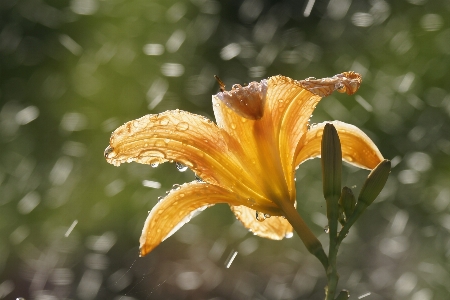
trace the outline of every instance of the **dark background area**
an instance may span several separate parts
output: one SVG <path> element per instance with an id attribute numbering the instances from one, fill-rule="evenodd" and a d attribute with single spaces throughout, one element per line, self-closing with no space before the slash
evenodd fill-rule
<path id="1" fill-rule="evenodd" d="M 65 299 L 324 299 L 325 274 L 319 262 L 306 251 L 298 236 L 280 241 L 271 241 L 256 237 L 243 228 L 225 204 L 209 208 L 144 258 L 138 258 L 138 241 L 147 212 L 172 185 L 194 180 L 192 171 L 179 172 L 173 163 L 154 167 L 127 163 L 118 168 L 106 163 L 103 156 L 111 132 L 125 122 L 149 114 L 177 108 L 213 118 L 210 96 L 219 90 L 212 75 L 218 74 L 228 87 L 280 74 L 296 79 L 328 77 L 351 69 L 363 75 L 362 87 L 354 96 L 335 94 L 322 100 L 314 113 L 312 123 L 336 119 L 359 126 L 374 140 L 386 158 L 392 159 L 394 169 L 383 192 L 354 227 L 342 246 L 338 258 L 340 278 L 339 288 L 350 289 L 352 299 L 382 299 L 443 300 L 449 298 L 450 266 L 450 121 L 450 3 L 444 0 L 358 1 L 345 0 L 287 1 L 244 0 L 226 1 L 77 0 L 67 1 L 9 0 L 0 2 L 0 299 L 26 298 L 42 300 Z M 301 165 L 297 172 L 298 210 L 325 246 L 327 237 L 323 230 L 327 223 L 321 185 L 320 160 L 312 160 Z M 345 167 L 344 183 L 358 191 L 369 171 Z M 230 267 L 226 269 L 227 260 L 237 250 L 237 255 Z"/>

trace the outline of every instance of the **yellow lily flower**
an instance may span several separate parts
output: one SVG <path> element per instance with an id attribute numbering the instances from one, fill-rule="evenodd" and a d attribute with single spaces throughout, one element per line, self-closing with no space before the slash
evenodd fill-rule
<path id="1" fill-rule="evenodd" d="M 192 169 L 203 182 L 192 182 L 176 187 L 152 209 L 146 220 L 140 241 L 141 256 L 147 254 L 193 216 L 197 211 L 218 203 L 227 203 L 240 221 L 256 235 L 276 240 L 292 235 L 293 228 L 283 216 L 282 204 L 288 202 L 291 206 L 296 204 L 295 168 L 306 160 L 320 156 L 322 131 L 325 123 L 310 127 L 308 121 L 319 100 L 336 90 L 354 94 L 362 81 L 360 75 L 353 72 L 345 72 L 329 78 L 320 79 L 310 78 L 298 81 L 282 76 L 274 76 L 260 82 L 253 82 L 246 86 L 234 85 L 231 91 L 225 91 L 222 84 L 221 92 L 211 97 L 217 124 L 204 117 L 180 110 L 167 111 L 156 115 L 148 115 L 126 123 L 114 131 L 110 139 L 110 144 L 104 152 L 108 162 L 117 166 L 122 163 L 134 161 L 145 164 L 158 164 L 168 161 L 181 163 Z M 383 158 L 378 149 L 366 134 L 356 127 L 339 121 L 333 121 L 341 140 L 343 160 L 362 168 L 373 169 Z"/>

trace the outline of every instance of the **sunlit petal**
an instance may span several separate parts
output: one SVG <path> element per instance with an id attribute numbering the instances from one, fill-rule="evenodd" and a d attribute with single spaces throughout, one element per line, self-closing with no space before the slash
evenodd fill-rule
<path id="1" fill-rule="evenodd" d="M 293 161 L 296 156 L 297 146 L 305 135 L 307 131 L 307 125 L 310 117 L 321 97 L 329 95 L 336 90 L 353 94 L 358 89 L 362 79 L 359 74 L 352 72 L 346 72 L 329 78 L 319 79 L 312 78 L 298 81 L 282 76 L 274 76 L 262 81 L 257 89 L 258 83 L 251 83 L 252 89 L 246 87 L 234 90 L 234 94 L 229 94 L 237 99 L 244 96 L 253 90 L 258 90 L 258 98 L 265 98 L 262 102 L 252 101 L 252 104 L 257 103 L 264 105 L 261 118 L 255 121 L 251 118 L 241 117 L 248 114 L 240 105 L 225 101 L 221 93 L 213 97 L 214 111 L 218 125 L 238 140 L 240 149 L 235 150 L 241 152 L 244 159 L 241 163 L 248 166 L 255 176 L 271 169 L 270 183 L 262 180 L 262 187 L 273 187 L 264 192 L 267 197 L 285 197 L 288 193 L 292 202 L 295 198 L 295 186 L 293 178 Z M 280 189 L 274 193 L 274 187 L 287 187 L 288 191 Z M 247 100 L 243 99 L 239 103 L 245 104 Z M 266 91 L 267 95 L 259 95 Z"/>
<path id="2" fill-rule="evenodd" d="M 194 216 L 198 210 L 202 210 L 206 207 L 219 203 L 227 203 L 237 205 L 241 204 L 237 195 L 221 187 L 205 183 L 192 182 L 183 185 L 176 189 L 171 191 L 166 197 L 153 207 L 146 220 L 140 240 L 140 252 L 142 256 L 147 254 Z"/>
<path id="3" fill-rule="evenodd" d="M 238 107 L 233 110 L 224 105 L 221 98 L 213 97 L 213 106 L 218 126 L 222 128 L 237 139 L 239 147 L 236 151 L 243 154 L 238 156 L 243 158 L 241 163 L 253 172 L 253 176 L 259 176 L 270 171 L 271 177 L 264 176 L 260 179 L 261 187 L 267 197 L 294 200 L 292 169 L 293 151 L 291 154 L 291 149 L 295 149 L 299 139 L 307 130 L 306 124 L 316 104 L 321 98 L 304 89 L 292 79 L 282 76 L 275 76 L 261 82 L 262 85 L 267 85 L 267 94 L 265 98 L 262 118 L 256 121 L 242 117 L 234 112 Z M 292 184 L 288 187 L 286 180 Z M 276 187 L 280 190 L 275 191 Z"/>
<path id="4" fill-rule="evenodd" d="M 355 126 L 339 121 L 335 121 L 331 122 L 326 122 L 318 124 L 312 128 L 308 132 L 304 141 L 299 146 L 300 150 L 295 162 L 296 166 L 306 160 L 320 156 L 321 142 L 323 130 L 326 123 L 332 123 L 337 130 L 341 143 L 343 160 L 360 168 L 372 169 L 378 165 L 383 159 L 383 157 L 378 149 L 371 139 L 361 130 Z"/>
<path id="5" fill-rule="evenodd" d="M 168 195 L 156 204 L 150 212 L 145 222 L 140 241 L 140 251 L 142 256 L 147 254 L 163 241 L 177 231 L 183 225 L 200 212 L 209 206 L 220 203 L 226 203 L 233 206 L 244 205 L 251 205 L 267 214 L 276 215 L 281 215 L 281 211 L 277 208 L 273 208 L 262 206 L 255 202 L 249 203 L 247 199 L 223 187 L 206 183 L 190 182 L 172 189 Z"/>
<path id="6" fill-rule="evenodd" d="M 237 192 L 244 197 L 253 198 L 268 205 L 273 206 L 271 202 L 260 195 L 257 184 L 241 165 L 234 152 L 236 142 L 225 132 L 219 128 L 211 121 L 204 117 L 179 110 L 165 112 L 157 115 L 149 115 L 126 123 L 114 131 L 110 139 L 110 146 L 104 151 L 108 162 L 117 165 L 126 162 L 134 161 L 145 164 L 156 164 L 168 161 L 176 161 L 189 167 L 201 178 L 208 183 L 219 184 Z"/>
<path id="7" fill-rule="evenodd" d="M 251 231 L 256 235 L 266 238 L 274 240 L 280 240 L 286 237 L 292 237 L 293 229 L 289 222 L 283 217 L 275 216 L 266 217 L 264 221 L 258 221 L 256 218 L 256 210 L 249 208 L 245 206 L 231 206 L 232 211 L 234 212 L 236 216 L 243 224 L 247 228 Z"/>
<path id="8" fill-rule="evenodd" d="M 236 142 L 229 147 L 240 161 L 240 165 L 250 174 L 253 182 L 257 183 L 257 188 L 264 196 L 272 201 L 279 199 L 290 199 L 289 195 L 285 182 L 283 171 L 280 162 L 278 144 L 273 133 L 273 126 L 270 113 L 265 113 L 261 119 L 255 121 L 240 116 L 227 106 L 215 96 L 213 98 L 213 105 L 214 111 L 218 125 L 226 131 Z M 262 174 L 270 174 L 270 176 L 262 176 Z"/>

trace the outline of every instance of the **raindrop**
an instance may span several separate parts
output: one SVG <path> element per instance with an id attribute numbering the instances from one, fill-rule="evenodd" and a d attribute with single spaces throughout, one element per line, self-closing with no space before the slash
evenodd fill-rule
<path id="1" fill-rule="evenodd" d="M 271 217 L 271 215 L 269 214 L 264 214 L 264 216 L 266 219 Z"/>
<path id="2" fill-rule="evenodd" d="M 328 234 L 329 232 L 329 227 L 327 224 L 324 228 L 324 232 Z"/>
<path id="3" fill-rule="evenodd" d="M 285 238 L 292 238 L 293 236 L 293 232 L 291 231 L 292 232 L 288 232 L 285 234 Z"/>
<path id="4" fill-rule="evenodd" d="M 167 117 L 163 117 L 162 119 L 161 117 L 160 124 L 164 126 L 169 124 L 169 119 Z"/>
<path id="5" fill-rule="evenodd" d="M 232 129 L 236 129 L 236 124 L 234 123 L 231 124 Z"/>
<path id="6" fill-rule="evenodd" d="M 159 163 L 151 163 L 151 167 L 155 168 L 159 166 Z"/>
<path id="7" fill-rule="evenodd" d="M 204 182 L 196 173 L 195 175 L 195 180 L 200 183 L 204 183 Z"/>
<path id="8" fill-rule="evenodd" d="M 226 268 L 229 268 L 234 260 L 238 253 L 238 252 L 233 250 L 230 254 L 226 261 L 225 266 L 226 264 Z"/>
<path id="9" fill-rule="evenodd" d="M 264 214 L 264 213 L 256 211 L 256 220 L 260 222 L 263 222 L 266 218 Z"/>
<path id="10" fill-rule="evenodd" d="M 159 201 L 163 200 L 165 198 L 162 196 L 160 196 L 156 199 Z"/>
<path id="11" fill-rule="evenodd" d="M 189 124 L 185 122 L 181 122 L 176 125 L 176 129 L 180 131 L 184 131 L 188 129 L 189 128 Z"/>
<path id="12" fill-rule="evenodd" d="M 251 207 L 255 205 L 256 203 L 256 201 L 252 198 L 248 198 L 247 200 L 247 204 Z"/>
<path id="13" fill-rule="evenodd" d="M 181 189 L 181 186 L 178 184 L 174 184 L 172 187 L 172 191 L 176 191 Z"/>
<path id="14" fill-rule="evenodd" d="M 178 162 L 176 162 L 176 166 L 178 170 L 178 171 L 183 172 L 185 172 L 188 168 L 188 167 Z"/>
<path id="15" fill-rule="evenodd" d="M 114 150 L 111 146 L 108 146 L 104 151 L 104 157 L 107 158 L 111 158 L 109 157 L 110 155 Z M 114 155 L 111 155 L 111 157 L 114 157 Z"/>

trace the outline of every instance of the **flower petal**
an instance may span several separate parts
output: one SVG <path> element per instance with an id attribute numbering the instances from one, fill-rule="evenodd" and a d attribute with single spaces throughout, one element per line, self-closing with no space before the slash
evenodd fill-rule
<path id="1" fill-rule="evenodd" d="M 234 212 L 236 216 L 243 224 L 247 228 L 255 234 L 261 237 L 270 239 L 275 240 L 280 240 L 286 237 L 290 237 L 293 233 L 293 229 L 289 222 L 283 217 L 277 216 L 271 216 L 270 218 L 266 218 L 263 222 L 256 220 L 256 210 L 249 208 L 245 206 L 230 206 L 232 211 Z"/>
<path id="2" fill-rule="evenodd" d="M 244 158 L 241 163 L 260 180 L 266 196 L 273 200 L 277 197 L 290 198 L 291 202 L 295 200 L 295 187 L 292 163 L 295 157 L 297 146 L 307 131 L 307 124 L 312 113 L 322 96 L 328 95 L 335 90 L 351 94 L 357 90 L 361 81 L 359 74 L 352 72 L 346 72 L 329 78 L 321 79 L 309 79 L 298 81 L 282 76 L 275 76 L 257 83 L 252 83 L 251 87 L 241 87 L 235 88 L 230 92 L 225 92 L 228 98 L 224 97 L 224 91 L 213 97 L 213 106 L 218 126 L 222 128 L 238 140 L 239 149 L 234 150 L 241 153 L 240 157 Z M 247 115 L 247 110 L 241 108 L 240 102 L 245 104 L 249 102 L 253 104 L 258 103 L 265 106 L 258 116 L 263 115 L 259 120 L 253 117 L 240 117 Z M 247 95 L 252 92 L 260 99 L 265 101 L 254 101 Z M 270 176 L 261 176 L 261 174 L 267 174 L 270 169 Z"/>
<path id="3" fill-rule="evenodd" d="M 275 201 L 278 199 L 289 199 L 290 197 L 286 187 L 283 171 L 280 162 L 278 144 L 274 139 L 273 130 L 273 126 L 270 114 L 267 110 L 267 98 L 266 101 L 266 110 L 263 116 L 258 120 L 253 120 L 240 116 L 217 97 L 213 95 L 213 105 L 214 111 L 218 125 L 236 141 L 229 147 L 236 156 L 244 170 L 250 174 L 251 180 L 257 184 L 258 188 L 266 198 Z"/>
<path id="4" fill-rule="evenodd" d="M 369 137 L 361 130 L 358 127 L 339 121 L 338 121 L 320 123 L 310 129 L 306 135 L 305 139 L 298 147 L 298 154 L 295 161 L 295 165 L 298 165 L 306 160 L 320 156 L 321 146 L 321 141 L 324 127 L 326 123 L 332 123 L 335 127 L 338 133 L 341 143 L 343 160 L 358 167 L 368 169 L 372 169 L 375 167 L 384 159 L 377 147 Z"/>
<path id="5" fill-rule="evenodd" d="M 140 241 L 140 252 L 142 256 L 146 255 L 164 240 L 170 236 L 197 214 L 198 212 L 203 210 L 209 206 L 221 203 L 226 203 L 233 206 L 240 205 L 245 202 L 240 195 L 220 186 L 204 183 L 193 182 L 186 183 L 174 189 L 163 199 L 156 204 L 150 212 L 145 222 Z M 258 203 L 250 203 L 257 209 L 271 215 L 280 215 L 281 211 L 276 208 L 272 209 L 258 205 Z"/>
<path id="6" fill-rule="evenodd" d="M 146 219 L 140 240 L 140 254 L 144 256 L 154 249 L 159 244 L 192 218 L 198 210 L 202 210 L 207 207 L 219 203 L 228 203 L 234 205 L 240 205 L 237 195 L 221 187 L 205 183 L 192 182 L 181 185 L 180 188 L 173 190 L 163 199 L 154 206 Z"/>
<path id="7" fill-rule="evenodd" d="M 118 166 L 124 162 L 130 162 L 134 161 L 145 164 L 162 163 L 166 161 L 176 161 L 189 167 L 201 178 L 206 182 L 223 186 L 238 193 L 243 197 L 252 198 L 270 207 L 275 207 L 273 203 L 259 194 L 257 184 L 254 179 L 241 165 L 234 152 L 236 141 L 211 121 L 204 117 L 179 110 L 165 112 L 157 115 L 149 115 L 126 123 L 114 131 L 110 139 L 110 145 L 105 151 L 105 156 L 108 162 Z"/>

